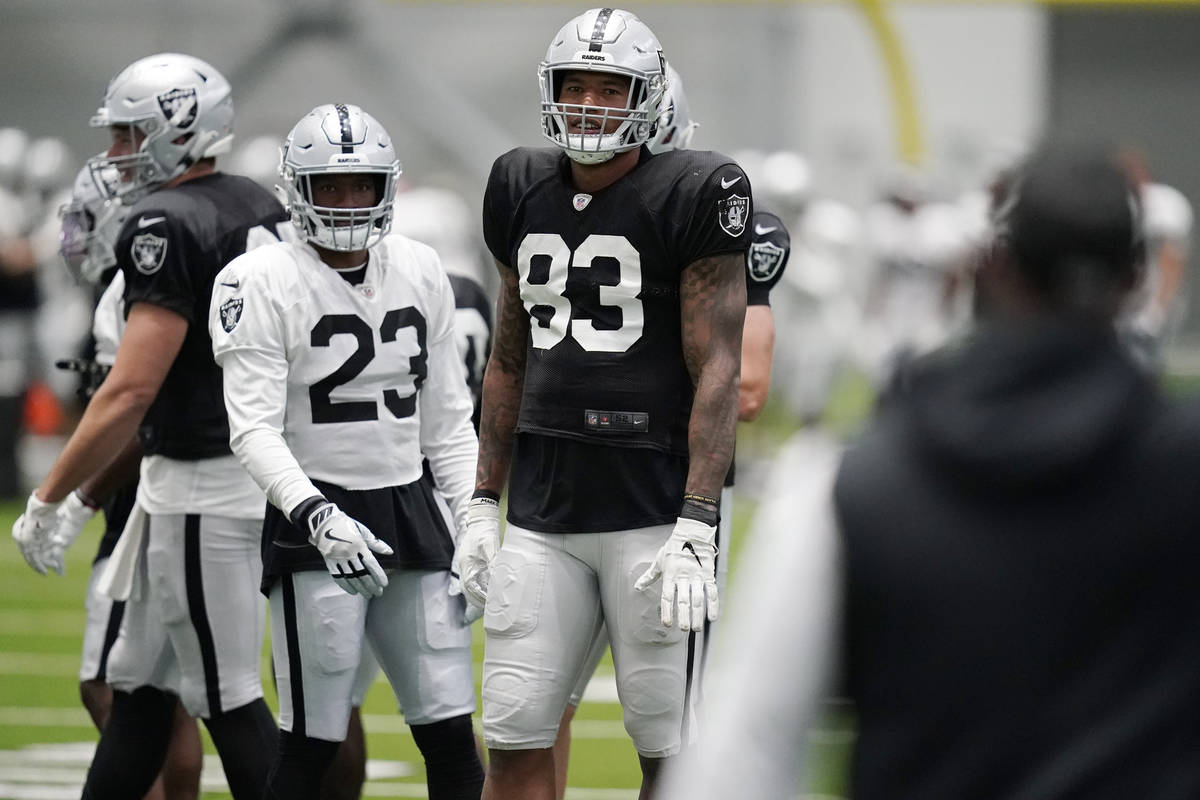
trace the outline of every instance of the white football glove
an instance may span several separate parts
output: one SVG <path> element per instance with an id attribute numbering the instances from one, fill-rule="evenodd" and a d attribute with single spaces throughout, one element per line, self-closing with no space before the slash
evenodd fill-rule
<path id="1" fill-rule="evenodd" d="M 328 571 L 336 584 L 349 594 L 360 594 L 368 598 L 380 596 L 388 583 L 388 578 L 373 554 L 390 555 L 393 551 L 386 543 L 376 538 L 366 527 L 343 512 L 335 504 L 324 502 L 309 512 L 305 521 L 309 531 L 309 541 L 318 549 L 325 560 Z"/>
<path id="2" fill-rule="evenodd" d="M 482 616 L 486 601 L 490 575 L 490 566 L 499 548 L 500 536 L 499 503 L 495 499 L 484 497 L 471 498 L 467 509 L 466 526 L 456 546 L 451 568 L 451 582 L 450 591 L 452 595 L 462 593 L 467 602 L 467 618 L 470 622 Z"/>
<path id="3" fill-rule="evenodd" d="M 658 552 L 652 564 L 635 583 L 635 590 L 642 591 L 661 576 L 663 583 L 660 608 L 662 623 L 671 628 L 673 616 L 681 631 L 702 630 L 707 616 L 709 622 L 716 621 L 719 612 L 715 566 L 716 548 L 714 544 L 717 528 L 697 520 L 680 517 L 667 541 Z"/>
<path id="4" fill-rule="evenodd" d="M 31 493 L 24 514 L 18 517 L 13 526 L 12 535 L 18 546 L 22 555 L 31 568 L 40 574 L 45 575 L 47 570 L 47 560 L 52 547 L 52 539 L 57 523 L 56 513 L 59 503 L 46 503 L 37 498 L 36 493 Z"/>
<path id="5" fill-rule="evenodd" d="M 98 509 L 86 504 L 78 490 L 69 495 L 58 507 L 56 527 L 50 539 L 50 545 L 42 560 L 44 564 L 61 576 L 65 574 L 65 552 L 76 540 L 89 520 L 94 516 Z"/>

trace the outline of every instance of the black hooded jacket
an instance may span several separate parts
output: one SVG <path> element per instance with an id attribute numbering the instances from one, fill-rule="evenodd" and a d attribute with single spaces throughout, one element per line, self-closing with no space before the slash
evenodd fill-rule
<path id="1" fill-rule="evenodd" d="M 859 729 L 851 779 L 855 800 L 918 798 L 1200 798 L 1200 413 L 1164 401 L 1151 379 L 1131 362 L 1110 331 L 1045 321 L 983 327 L 969 342 L 912 364 L 864 437 L 846 456 L 834 491 L 846 556 L 845 682 L 857 706 Z"/>

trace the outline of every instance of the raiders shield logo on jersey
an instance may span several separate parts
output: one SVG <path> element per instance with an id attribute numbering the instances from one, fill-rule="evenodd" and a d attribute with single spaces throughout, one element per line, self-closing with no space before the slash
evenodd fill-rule
<path id="1" fill-rule="evenodd" d="M 749 197 L 733 195 L 718 202 L 718 219 L 720 227 L 730 236 L 737 237 L 743 233 L 747 224 L 749 208 Z"/>
<path id="2" fill-rule="evenodd" d="M 157 100 L 164 115 L 175 128 L 186 129 L 195 121 L 198 108 L 196 90 L 191 88 L 173 90 L 157 96 Z"/>
<path id="3" fill-rule="evenodd" d="M 167 240 L 152 233 L 136 235 L 133 239 L 131 249 L 131 256 L 138 271 L 147 275 L 157 272 L 162 266 L 167 248 Z"/>
<path id="4" fill-rule="evenodd" d="M 226 333 L 232 332 L 240 320 L 243 307 L 243 300 L 239 297 L 235 297 L 222 304 L 219 309 L 222 326 Z"/>
<path id="5" fill-rule="evenodd" d="M 770 281 L 776 274 L 782 265 L 786 250 L 768 241 L 752 243 L 749 253 L 749 270 L 751 278 L 760 282 Z"/>

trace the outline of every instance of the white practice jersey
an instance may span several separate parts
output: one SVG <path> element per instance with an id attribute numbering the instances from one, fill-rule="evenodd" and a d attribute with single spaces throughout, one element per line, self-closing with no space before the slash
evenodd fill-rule
<path id="1" fill-rule="evenodd" d="M 470 421 L 472 404 L 454 334 L 455 304 L 451 286 L 435 252 L 429 247 L 393 233 L 371 249 L 364 280 L 354 286 L 324 263 L 307 243 L 280 243 L 255 249 L 233 260 L 215 280 L 209 324 L 216 361 L 222 366 L 232 449 L 272 502 L 285 513 L 318 493 L 310 478 L 356 491 L 409 484 L 421 478 L 423 453 L 429 460 L 437 485 L 449 501 L 460 529 L 474 481 L 477 441 Z"/>
<path id="2" fill-rule="evenodd" d="M 115 362 L 116 354 L 125 325 L 123 294 L 125 285 L 124 274 L 118 270 L 98 301 L 93 315 L 92 332 L 95 343 L 95 359 L 98 363 L 111 367 Z"/>

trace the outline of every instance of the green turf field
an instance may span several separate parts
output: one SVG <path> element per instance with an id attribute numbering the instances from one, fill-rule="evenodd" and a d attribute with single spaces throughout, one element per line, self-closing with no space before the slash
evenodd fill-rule
<path id="1" fill-rule="evenodd" d="M 78 673 L 87 579 L 101 529 L 95 520 L 68 553 L 66 577 L 36 575 L 24 562 L 8 534 L 23 504 L 0 504 L 0 662 L 0 800 L 73 800 L 78 797 L 97 735 L 78 697 Z M 636 756 L 623 729 L 612 680 L 612 663 L 605 659 L 576 718 L 567 798 L 579 800 L 622 800 L 636 797 L 640 778 Z M 423 766 L 409 732 L 396 712 L 390 688 L 380 679 L 369 692 L 364 709 L 370 763 L 364 797 L 426 797 Z M 736 498 L 731 563 L 736 565 L 739 544 L 755 507 L 755 484 L 770 456 L 796 426 L 776 402 L 771 402 L 760 421 L 739 430 L 739 490 Z M 849 729 L 841 722 L 822 731 L 814 742 L 820 753 L 811 790 L 830 798 L 841 794 L 840 764 Z M 868 405 L 861 384 L 847 383 L 830 422 L 844 431 L 852 429 Z M 230 798 L 208 739 L 202 797 L 206 800 Z M 482 629 L 476 624 L 477 681 L 482 657 Z M 269 676 L 269 646 L 264 649 L 264 676 Z M 268 684 L 267 701 L 274 710 L 277 702 Z"/>

